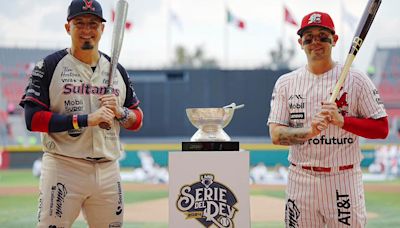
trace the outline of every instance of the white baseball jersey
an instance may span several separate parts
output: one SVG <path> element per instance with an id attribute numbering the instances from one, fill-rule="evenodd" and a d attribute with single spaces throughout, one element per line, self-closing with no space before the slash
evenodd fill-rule
<path id="1" fill-rule="evenodd" d="M 98 98 L 106 92 L 110 67 L 110 58 L 102 53 L 97 66 L 94 71 L 91 67 L 77 59 L 70 53 L 69 49 L 65 49 L 48 56 L 43 60 L 39 61 L 34 68 L 23 102 L 30 101 L 42 106 L 52 112 L 69 115 L 78 114 L 89 114 L 99 109 L 100 105 Z M 104 158 L 108 160 L 117 160 L 120 156 L 120 151 L 122 150 L 119 139 L 120 126 L 117 120 L 114 120 L 111 130 L 104 130 L 98 127 L 90 127 L 54 133 L 42 133 L 43 151 L 76 158 Z M 129 108 L 133 108 L 137 107 L 139 103 L 128 75 L 124 68 L 119 64 L 113 82 L 113 93 L 119 98 L 119 103 Z"/>
<path id="2" fill-rule="evenodd" d="M 311 121 L 313 116 L 320 111 L 322 101 L 328 101 L 344 65 L 338 64 L 335 67 L 322 75 L 316 75 L 307 70 L 307 66 L 298 69 L 282 76 L 277 81 L 272 96 L 270 113 L 267 124 L 274 123 L 296 128 L 307 127 L 311 126 Z M 330 125 L 327 129 L 321 132 L 321 134 L 307 141 L 303 144 L 290 146 L 289 161 L 295 164 L 301 165 L 323 167 L 334 167 L 351 164 L 359 164 L 363 158 L 359 146 L 359 137 L 336 126 Z M 371 118 L 375 119 L 387 116 L 377 90 L 368 76 L 359 71 L 351 69 L 347 78 L 340 92 L 336 102 L 342 115 L 347 116 L 363 118 Z"/>

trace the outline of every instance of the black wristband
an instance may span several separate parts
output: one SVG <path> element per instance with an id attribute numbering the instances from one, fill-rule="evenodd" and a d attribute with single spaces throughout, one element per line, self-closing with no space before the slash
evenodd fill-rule
<path id="1" fill-rule="evenodd" d="M 78 115 L 78 124 L 80 128 L 85 127 L 89 126 L 88 125 L 88 115 Z"/>

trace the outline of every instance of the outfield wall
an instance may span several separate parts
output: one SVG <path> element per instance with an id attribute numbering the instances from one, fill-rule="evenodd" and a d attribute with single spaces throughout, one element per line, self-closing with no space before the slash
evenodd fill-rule
<path id="1" fill-rule="evenodd" d="M 181 147 L 180 144 L 137 144 L 133 145 L 125 145 L 125 156 L 120 160 L 121 168 L 137 167 L 141 166 L 139 157 L 138 156 L 138 151 L 149 151 L 153 157 L 155 162 L 161 166 L 168 166 L 168 151 L 179 151 Z M 273 145 L 271 144 L 242 144 L 241 147 L 246 150 L 250 150 L 250 165 L 253 166 L 260 162 L 262 162 L 268 166 L 274 166 L 279 164 L 281 165 L 288 166 L 287 155 L 288 157 L 288 151 L 287 147 Z M 13 169 L 26 168 L 31 168 L 34 161 L 42 156 L 40 146 L 25 147 L 15 146 L 8 146 L 1 154 L 0 165 L 0 169 L 5 169 L 9 168 Z M 362 167 L 368 167 L 373 162 L 375 155 L 375 145 L 365 145 L 361 146 L 364 159 L 361 164 Z"/>

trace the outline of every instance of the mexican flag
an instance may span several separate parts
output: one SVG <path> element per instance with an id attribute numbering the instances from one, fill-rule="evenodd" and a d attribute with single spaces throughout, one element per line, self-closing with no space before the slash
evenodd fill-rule
<path id="1" fill-rule="evenodd" d="M 245 29 L 246 26 L 244 21 L 241 19 L 232 14 L 229 10 L 228 8 L 226 12 L 227 18 L 227 22 L 228 24 L 232 24 L 236 26 L 237 28 L 242 30 Z"/>

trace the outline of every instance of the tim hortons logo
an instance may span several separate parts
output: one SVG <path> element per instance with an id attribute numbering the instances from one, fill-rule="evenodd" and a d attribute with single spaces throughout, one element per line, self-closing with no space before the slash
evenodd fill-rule
<path id="1" fill-rule="evenodd" d="M 214 181 L 214 174 L 202 174 L 200 177 L 200 181 L 192 184 L 193 185 L 186 185 L 182 187 L 176 203 L 177 209 L 185 214 L 187 219 L 195 219 L 201 223 L 205 227 L 209 227 L 213 225 L 220 228 L 235 228 L 234 221 L 235 214 L 239 210 L 233 206 L 238 202 L 234 194 L 228 187 L 218 182 Z"/>
<path id="2" fill-rule="evenodd" d="M 340 113 L 344 116 L 346 116 L 348 112 L 348 107 L 347 96 L 347 92 L 344 92 L 341 96 L 340 98 L 335 100 L 336 103 Z"/>
<path id="3" fill-rule="evenodd" d="M 83 10 L 87 10 L 90 9 L 91 11 L 95 11 L 95 7 L 92 7 L 93 1 L 91 0 L 83 0 L 85 4 L 86 5 L 82 7 Z"/>

